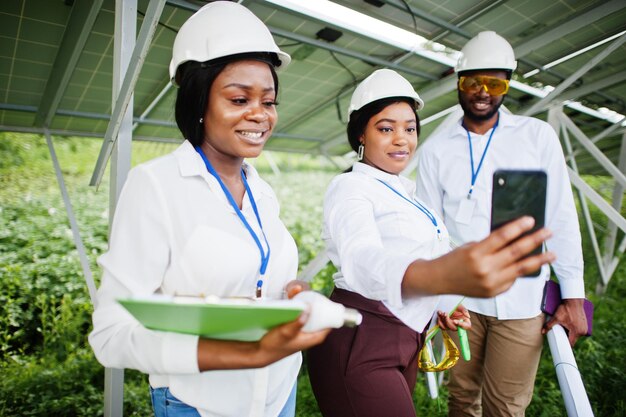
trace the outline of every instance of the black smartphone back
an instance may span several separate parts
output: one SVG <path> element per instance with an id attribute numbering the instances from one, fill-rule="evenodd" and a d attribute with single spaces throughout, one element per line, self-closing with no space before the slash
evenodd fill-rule
<path id="1" fill-rule="evenodd" d="M 545 214 L 547 183 L 547 176 L 544 171 L 536 170 L 497 170 L 493 175 L 491 226 L 492 231 L 515 219 L 528 215 L 535 219 L 535 224 L 532 230 L 522 236 L 529 234 L 543 227 L 545 223 Z M 533 250 L 527 257 L 542 253 L 542 245 Z M 540 274 L 540 269 L 526 276 L 535 277 Z"/>

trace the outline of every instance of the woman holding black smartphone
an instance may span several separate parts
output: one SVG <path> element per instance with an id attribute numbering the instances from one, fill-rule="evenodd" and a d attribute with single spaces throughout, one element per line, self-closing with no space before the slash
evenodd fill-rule
<path id="1" fill-rule="evenodd" d="M 488 296 L 506 290 L 520 272 L 531 271 L 554 258 L 548 253 L 524 259 L 519 259 L 550 236 L 549 231 L 543 229 L 527 237 L 511 242 L 533 226 L 532 218 L 523 218 L 500 229 L 480 242 L 469 244 L 450 252 L 448 233 L 440 218 L 414 195 L 415 183 L 401 175 L 415 152 L 420 128 L 418 112 L 424 104 L 409 82 L 394 71 L 385 69 L 376 71 L 358 85 L 351 99 L 347 132 L 350 144 L 360 158 L 350 172 L 339 175 L 329 184 L 324 203 L 324 236 L 329 256 L 338 269 L 331 299 L 362 312 L 363 322 L 358 328 L 333 330 L 324 343 L 308 351 L 308 368 L 313 390 L 323 415 L 341 417 L 415 416 L 412 395 L 417 373 L 417 356 L 423 342 L 424 331 L 436 309 L 439 294 L 457 294 Z M 439 325 L 445 329 L 470 328 L 468 311 L 461 307 L 450 317 L 439 311 Z"/>

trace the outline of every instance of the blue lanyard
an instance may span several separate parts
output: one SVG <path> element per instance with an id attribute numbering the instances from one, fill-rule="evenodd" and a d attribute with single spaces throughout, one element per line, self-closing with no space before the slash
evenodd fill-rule
<path id="1" fill-rule="evenodd" d="M 241 170 L 241 176 L 252 207 L 261 230 L 267 249 L 266 253 L 256 233 L 255 233 L 239 208 L 232 195 L 221 179 L 200 147 L 196 146 L 195 148 L 202 158 L 209 173 L 216 178 L 229 202 L 244 225 L 254 240 L 260 252 L 261 258 L 260 277 L 256 285 L 256 297 L 260 298 L 262 294 L 263 278 L 267 268 L 270 256 L 270 247 L 268 241 L 264 232 L 258 209 L 253 196 L 246 179 L 243 168 Z"/>
<path id="2" fill-rule="evenodd" d="M 438 228 L 438 223 L 435 217 L 427 208 L 417 201 L 410 200 L 403 195 L 391 186 L 382 180 L 377 178 L 377 180 L 406 201 L 413 205 L 425 215 L 427 216 L 435 228 L 437 232 L 437 236 L 440 241 L 441 239 L 441 232 L 439 226 Z"/>
<path id="3" fill-rule="evenodd" d="M 471 185 L 466 199 L 470 199 L 472 194 L 477 177 L 479 172 L 481 168 L 490 144 L 497 127 L 499 123 L 499 112 L 498 117 L 490 135 L 476 170 L 474 170 L 474 164 L 472 143 L 469 130 L 462 124 L 465 129 L 466 129 L 469 146 L 470 159 L 471 165 Z"/>

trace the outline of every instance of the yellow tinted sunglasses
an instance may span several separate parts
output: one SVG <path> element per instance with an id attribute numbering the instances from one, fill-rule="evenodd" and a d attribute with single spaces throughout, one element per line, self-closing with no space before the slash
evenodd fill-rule
<path id="1" fill-rule="evenodd" d="M 459 90 L 469 93 L 478 93 L 483 87 L 487 93 L 493 96 L 498 96 L 506 94 L 509 89 L 509 80 L 490 76 L 461 76 L 459 79 Z"/>

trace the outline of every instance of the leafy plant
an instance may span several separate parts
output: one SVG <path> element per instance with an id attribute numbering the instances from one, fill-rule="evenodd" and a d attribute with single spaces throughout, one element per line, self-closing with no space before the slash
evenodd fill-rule
<path id="1" fill-rule="evenodd" d="M 91 327 L 91 304 L 45 140 L 41 136 L 0 133 L 0 375 L 0 415 L 41 416 L 102 416 L 104 371 L 95 358 L 87 342 L 87 335 Z M 626 404 L 621 391 L 626 381 L 623 370 L 626 359 L 626 321 L 619 319 L 626 315 L 626 263 L 622 261 L 604 295 L 594 296 L 598 273 L 588 237 L 584 234 L 587 292 L 596 306 L 594 336 L 577 342 L 575 353 L 596 417 L 626 415 Z M 279 175 L 272 173 L 270 164 L 262 157 L 254 162 L 264 178 L 273 186 L 281 203 L 281 216 L 298 244 L 301 268 L 323 251 L 322 231 L 322 202 L 326 186 L 338 170 L 310 156 L 271 154 L 284 171 Z M 82 138 L 54 138 L 54 143 L 92 270 L 98 279 L 97 256 L 106 250 L 108 226 L 108 184 L 106 177 L 99 190 L 87 186 L 100 146 L 100 141 Z M 528 416 L 565 416 L 565 411 L 549 350 L 546 344 L 538 371 L 533 401 L 527 411 Z M 151 414 L 147 377 L 139 372 L 125 370 L 124 416 L 144 416 Z M 440 388 L 440 399 L 434 402 L 428 398 L 424 376 L 420 374 L 415 393 L 417 415 L 447 416 L 446 385 Z M 299 378 L 297 415 L 304 417 L 320 415 L 304 369 Z M 137 163 L 172 150 L 176 145 L 138 143 L 133 145 L 133 162 Z M 312 288 L 328 295 L 332 289 L 332 278 L 335 268 L 329 264 L 313 279 Z M 604 177 L 585 178 L 608 199 L 612 195 L 612 183 Z M 589 207 L 600 239 L 607 230 L 605 218 L 595 208 Z"/>

